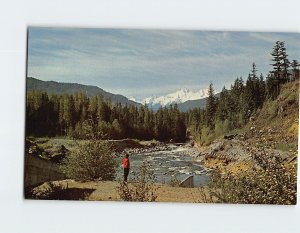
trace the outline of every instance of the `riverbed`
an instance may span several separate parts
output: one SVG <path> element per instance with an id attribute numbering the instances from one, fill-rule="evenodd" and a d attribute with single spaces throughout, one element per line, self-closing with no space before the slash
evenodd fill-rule
<path id="1" fill-rule="evenodd" d="M 144 160 L 148 161 L 153 172 L 157 183 L 170 184 L 171 180 L 181 181 L 188 177 L 192 175 L 194 176 L 194 186 L 197 187 L 207 184 L 209 180 L 209 169 L 205 168 L 201 162 L 194 159 L 192 155 L 195 150 L 196 149 L 186 145 L 182 145 L 168 144 L 167 146 L 168 150 L 160 150 L 148 152 L 130 153 L 130 163 L 131 167 L 130 171 L 129 180 L 131 175 L 132 177 L 134 171 L 137 171 L 142 164 Z M 118 158 L 117 161 L 119 165 L 117 171 L 117 176 L 120 180 L 123 174 L 122 162 L 122 158 Z"/>

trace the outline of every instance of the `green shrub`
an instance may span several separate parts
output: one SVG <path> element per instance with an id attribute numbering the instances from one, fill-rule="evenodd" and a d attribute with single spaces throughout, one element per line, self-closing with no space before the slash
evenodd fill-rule
<path id="1" fill-rule="evenodd" d="M 214 202 L 227 203 L 252 204 L 271 204 L 296 205 L 297 178 L 296 170 L 296 164 L 287 166 L 280 162 L 276 161 L 272 162 L 272 159 L 262 159 L 260 165 L 261 168 L 257 169 L 251 169 L 239 175 L 234 175 L 229 172 L 222 174 L 219 172 L 215 172 L 212 176 L 211 182 L 208 187 L 209 191 L 209 198 L 205 198 L 208 200 L 217 200 Z"/>
<path id="2" fill-rule="evenodd" d="M 116 170 L 116 164 L 115 160 L 111 157 L 111 151 L 110 147 L 107 142 L 102 140 L 90 139 L 83 143 L 78 144 L 78 148 L 72 151 L 70 155 L 66 157 L 61 168 L 64 173 L 70 178 L 78 180 L 112 180 L 115 178 Z"/>
<path id="3" fill-rule="evenodd" d="M 77 147 L 64 159 L 61 169 L 67 176 L 67 177 L 79 180 L 114 180 L 116 173 L 116 163 L 112 156 L 112 151 L 107 141 L 101 140 L 104 136 L 104 132 L 97 129 L 96 124 L 93 120 L 87 120 L 82 123 L 80 131 L 83 137 L 87 139 L 85 142 L 77 143 Z"/>

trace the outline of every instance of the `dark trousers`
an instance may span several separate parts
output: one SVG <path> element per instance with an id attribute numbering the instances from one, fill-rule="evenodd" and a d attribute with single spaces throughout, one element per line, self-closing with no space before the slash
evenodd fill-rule
<path id="1" fill-rule="evenodd" d="M 124 168 L 124 181 L 127 181 L 128 176 L 129 172 L 129 168 Z"/>

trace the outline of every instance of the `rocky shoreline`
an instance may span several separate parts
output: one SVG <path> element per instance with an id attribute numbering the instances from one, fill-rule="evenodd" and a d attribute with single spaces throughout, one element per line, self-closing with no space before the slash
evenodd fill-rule
<path id="1" fill-rule="evenodd" d="M 241 140 L 241 138 L 234 136 L 235 137 L 218 139 L 213 142 L 208 146 L 201 147 L 197 146 L 197 153 L 192 154 L 195 160 L 203 162 L 206 167 L 213 169 L 223 167 L 230 167 L 227 165 L 242 164 L 251 164 L 258 169 L 264 167 L 268 161 L 280 163 L 289 163 L 294 161 L 297 159 L 297 155 L 294 155 L 292 152 L 269 148 L 262 146 L 258 147 L 257 145 L 252 143 L 247 140 Z"/>
<path id="2" fill-rule="evenodd" d="M 138 154 L 151 153 L 159 151 L 170 151 L 175 148 L 173 144 L 169 144 L 159 143 L 161 144 L 152 145 L 148 145 L 141 148 L 126 148 L 120 153 L 124 153 L 126 152 L 130 154 Z"/>

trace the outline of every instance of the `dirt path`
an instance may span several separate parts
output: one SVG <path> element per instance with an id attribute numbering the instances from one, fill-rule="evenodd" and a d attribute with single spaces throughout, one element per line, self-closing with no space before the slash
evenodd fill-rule
<path id="1" fill-rule="evenodd" d="M 65 181 L 54 182 L 62 185 L 75 194 L 76 197 L 82 197 L 82 198 L 73 198 L 76 199 L 81 199 L 85 196 L 84 200 L 97 201 L 121 201 L 116 189 L 118 182 L 114 181 L 99 181 L 83 182 L 79 182 L 71 180 L 63 180 Z M 158 197 L 156 201 L 159 202 L 187 202 L 191 203 L 196 202 L 201 202 L 199 190 L 198 188 L 190 188 L 172 187 L 167 185 L 157 184 L 156 187 L 158 188 L 155 193 Z M 43 184 L 40 188 L 42 189 Z M 83 192 L 85 195 L 82 195 Z"/>

